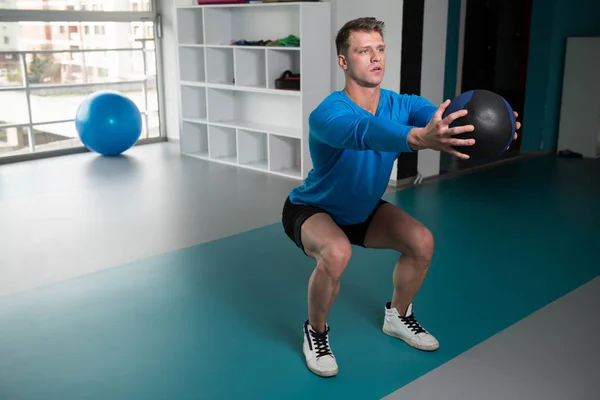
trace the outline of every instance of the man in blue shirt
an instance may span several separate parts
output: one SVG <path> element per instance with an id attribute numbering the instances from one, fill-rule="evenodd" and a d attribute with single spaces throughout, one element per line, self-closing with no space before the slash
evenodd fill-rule
<path id="1" fill-rule="evenodd" d="M 474 130 L 472 125 L 450 128 L 451 121 L 466 115 L 466 110 L 460 110 L 442 119 L 443 112 L 450 102 L 446 101 L 438 107 L 419 96 L 403 95 L 381 88 L 385 67 L 384 23 L 373 18 L 359 18 L 345 24 L 337 34 L 336 41 L 339 65 L 345 72 L 346 82 L 344 90 L 332 93 L 310 114 L 309 144 L 313 166 L 303 185 L 292 190 L 283 207 L 282 221 L 286 234 L 306 255 L 315 259 L 317 264 L 309 280 L 308 295 L 308 319 L 303 326 L 304 340 L 303 349 L 308 368 L 319 376 L 335 376 L 338 372 L 338 365 L 329 343 L 329 326 L 326 319 L 340 288 L 340 278 L 351 256 L 353 245 L 369 248 L 393 249 L 401 253 L 392 275 L 394 289 L 391 300 L 384 307 L 383 332 L 404 341 L 417 349 L 432 351 L 439 347 L 439 341 L 419 324 L 413 312 L 412 299 L 425 278 L 433 252 L 434 240 L 428 228 L 401 209 L 381 199 L 386 189 L 394 162 L 401 152 L 412 152 L 427 148 L 447 152 L 463 159 L 468 158 L 454 147 L 474 145 L 473 139 L 457 139 L 455 135 Z"/>

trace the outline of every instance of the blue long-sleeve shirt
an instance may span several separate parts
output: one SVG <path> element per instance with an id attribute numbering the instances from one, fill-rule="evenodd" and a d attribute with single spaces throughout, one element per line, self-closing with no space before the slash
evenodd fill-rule
<path id="1" fill-rule="evenodd" d="M 385 192 L 389 181 L 394 162 L 401 152 L 412 152 L 408 145 L 408 134 L 413 127 L 425 127 L 437 109 L 433 104 L 420 96 L 402 95 L 390 90 L 381 89 L 380 101 L 375 115 L 361 108 L 348 97 L 344 91 L 337 91 L 329 94 L 309 116 L 309 134 L 308 141 L 313 167 L 302 185 L 292 190 L 290 194 L 290 202 L 297 204 L 314 205 L 327 211 L 338 224 L 353 224 L 363 222 L 372 211 Z"/>

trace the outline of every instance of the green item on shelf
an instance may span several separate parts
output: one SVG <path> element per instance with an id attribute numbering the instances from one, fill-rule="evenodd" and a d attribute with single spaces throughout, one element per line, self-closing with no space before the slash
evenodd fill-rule
<path id="1" fill-rule="evenodd" d="M 266 46 L 277 46 L 294 47 L 298 47 L 300 44 L 300 38 L 294 35 L 291 35 L 291 34 L 286 37 L 285 38 L 274 41 L 269 42 Z"/>

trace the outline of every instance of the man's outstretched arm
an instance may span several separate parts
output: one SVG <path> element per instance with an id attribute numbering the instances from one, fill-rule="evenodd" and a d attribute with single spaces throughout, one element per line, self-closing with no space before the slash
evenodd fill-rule
<path id="1" fill-rule="evenodd" d="M 311 132 L 318 140 L 333 147 L 346 149 L 365 150 L 371 149 L 386 152 L 411 152 L 408 138 L 413 127 L 400 124 L 391 120 L 374 116 L 366 116 L 353 113 L 344 103 L 334 103 L 330 105 L 317 108 L 309 117 Z"/>
<path id="2" fill-rule="evenodd" d="M 438 108 L 432 103 L 423 97 L 414 95 L 409 95 L 411 96 L 407 96 L 407 100 L 409 119 L 409 125 L 417 127 L 422 128 L 426 126 L 430 122 Z"/>

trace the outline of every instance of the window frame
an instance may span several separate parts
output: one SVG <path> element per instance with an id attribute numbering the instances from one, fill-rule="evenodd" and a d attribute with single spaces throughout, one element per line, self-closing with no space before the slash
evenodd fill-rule
<path id="1" fill-rule="evenodd" d="M 64 10 L 20 9 L 0 9 L 0 22 L 40 22 L 44 23 L 63 22 L 153 22 L 154 32 L 154 47 L 156 67 L 156 79 L 159 126 L 159 137 L 140 139 L 137 144 L 147 144 L 167 141 L 166 128 L 164 92 L 164 69 L 162 61 L 162 22 L 157 0 L 150 0 L 150 11 L 120 11 Z M 24 124 L 0 125 L 3 129 L 18 126 L 24 126 L 28 128 L 30 152 L 26 154 L 0 157 L 0 164 L 43 158 L 88 151 L 85 146 L 40 152 L 35 152 L 33 140 L 33 127 L 40 124 L 32 122 L 31 113 L 31 104 L 29 100 L 30 87 L 27 80 L 22 86 L 1 88 L 0 90 L 19 90 L 27 93 L 27 102 L 29 118 L 29 122 Z M 4 51 L 0 53 L 18 53 L 21 59 L 21 68 L 28 69 L 25 55 L 33 51 Z M 94 86 L 94 83 L 81 83 L 72 86 Z M 53 121 L 50 123 L 58 123 L 71 122 L 73 119 L 64 121 Z M 107 48 L 102 51 L 116 50 Z M 67 84 L 50 86 L 68 86 Z"/>

